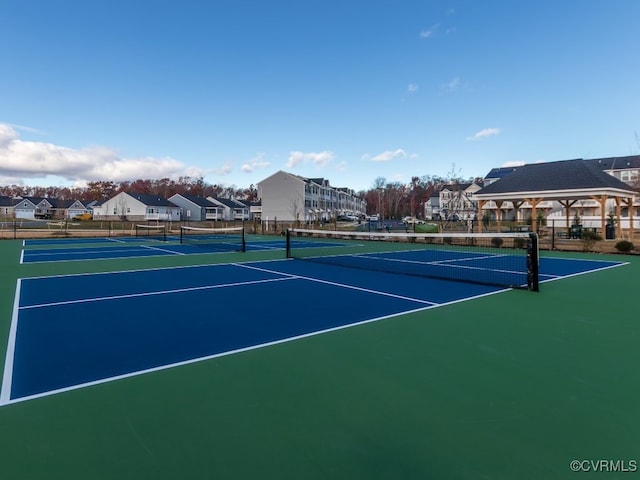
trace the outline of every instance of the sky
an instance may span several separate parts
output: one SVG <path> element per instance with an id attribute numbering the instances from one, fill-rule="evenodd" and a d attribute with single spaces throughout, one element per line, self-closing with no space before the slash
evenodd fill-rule
<path id="1" fill-rule="evenodd" d="M 495 167 L 560 160 L 635 155 L 640 154 L 640 0 L 465 0 L 0 0 L 0 185 L 49 186 L 84 186 L 89 181 L 201 177 L 208 183 L 246 188 L 281 170 L 309 178 L 326 177 L 332 186 L 366 190 L 382 177 L 388 182 L 409 182 L 413 176 L 482 177 Z"/>

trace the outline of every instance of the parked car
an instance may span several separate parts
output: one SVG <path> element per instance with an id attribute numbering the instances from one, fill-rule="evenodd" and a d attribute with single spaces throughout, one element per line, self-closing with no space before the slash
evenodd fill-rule
<path id="1" fill-rule="evenodd" d="M 92 218 L 93 218 L 91 213 L 82 213 L 84 214 L 75 215 L 72 219 L 72 220 L 77 221 L 83 221 L 92 220 Z"/>
<path id="2" fill-rule="evenodd" d="M 420 224 L 424 224 L 425 222 L 424 220 L 418 219 L 414 217 L 405 217 L 402 219 L 402 223 L 406 225 Z"/>

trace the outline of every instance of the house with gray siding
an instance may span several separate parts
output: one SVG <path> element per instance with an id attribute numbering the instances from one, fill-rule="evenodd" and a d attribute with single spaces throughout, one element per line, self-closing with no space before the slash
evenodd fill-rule
<path id="1" fill-rule="evenodd" d="M 169 198 L 169 201 L 181 208 L 181 220 L 197 222 L 211 220 L 220 220 L 224 219 L 224 208 L 219 205 L 214 203 L 207 198 L 190 195 L 176 194 Z"/>
<path id="2" fill-rule="evenodd" d="M 222 216 L 221 220 L 230 221 L 240 221 L 249 220 L 250 208 L 245 204 L 233 199 L 220 198 L 216 197 L 206 197 L 210 202 L 222 209 Z"/>
<path id="3" fill-rule="evenodd" d="M 0 216 L 6 218 L 13 218 L 14 214 L 14 205 L 17 201 L 12 198 L 7 196 L 0 196 Z"/>

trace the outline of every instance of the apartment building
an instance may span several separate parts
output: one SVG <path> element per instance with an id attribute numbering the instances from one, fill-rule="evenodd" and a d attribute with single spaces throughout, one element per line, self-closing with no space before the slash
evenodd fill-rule
<path id="1" fill-rule="evenodd" d="M 364 216 L 366 212 L 366 202 L 358 196 L 354 190 L 347 188 L 340 188 L 332 187 L 327 179 L 321 178 L 307 178 L 279 170 L 278 172 L 257 183 L 259 197 L 261 201 L 260 216 L 263 220 L 298 221 L 302 222 L 329 221 L 343 215 Z"/>

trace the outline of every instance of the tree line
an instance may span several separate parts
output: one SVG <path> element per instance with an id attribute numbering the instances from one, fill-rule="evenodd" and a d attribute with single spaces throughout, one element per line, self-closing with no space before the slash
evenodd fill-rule
<path id="1" fill-rule="evenodd" d="M 88 182 L 86 187 L 48 187 L 15 185 L 7 186 L 0 186 L 0 194 L 14 198 L 25 197 L 46 197 L 64 200 L 79 200 L 86 202 L 108 199 L 123 191 L 155 195 L 168 198 L 176 194 L 205 197 L 232 198 L 254 201 L 258 201 L 258 190 L 253 184 L 246 188 L 239 188 L 235 186 L 224 186 L 205 182 L 203 178 L 180 177 L 176 180 L 165 178 L 152 180 L 146 179 L 119 182 L 109 181 L 98 181 Z M 480 179 L 463 179 L 458 175 L 450 174 L 446 177 L 430 176 L 413 176 L 410 182 L 389 181 L 383 177 L 376 178 L 370 188 L 357 193 L 358 197 L 367 201 L 367 214 L 382 213 L 385 218 L 401 218 L 405 216 L 422 217 L 425 203 L 438 192 L 440 187 L 445 184 L 457 184 L 475 181 Z"/>
<path id="2" fill-rule="evenodd" d="M 202 178 L 180 177 L 176 180 L 166 178 L 153 180 L 149 179 L 140 179 L 133 181 L 114 182 L 110 181 L 98 181 L 88 182 L 86 187 L 60 187 L 52 186 L 48 187 L 15 185 L 7 186 L 0 186 L 0 195 L 8 196 L 13 198 L 26 197 L 38 197 L 57 198 L 63 200 L 80 200 L 86 202 L 107 199 L 123 191 L 144 194 L 158 195 L 164 198 L 168 198 L 176 194 L 206 197 L 237 198 L 253 201 L 257 200 L 257 189 L 253 184 L 246 188 L 238 188 L 234 186 L 224 186 L 206 183 Z"/>
<path id="3" fill-rule="evenodd" d="M 394 181 L 388 181 L 383 177 L 376 178 L 371 189 L 360 193 L 367 203 L 367 214 L 380 213 L 386 218 L 401 218 L 405 216 L 422 217 L 424 213 L 424 207 L 431 197 L 436 196 L 443 185 L 454 186 L 474 182 L 481 182 L 482 178 L 474 178 L 464 179 L 458 175 L 450 174 L 446 177 L 425 175 L 420 177 L 414 175 L 409 183 L 405 183 Z"/>

